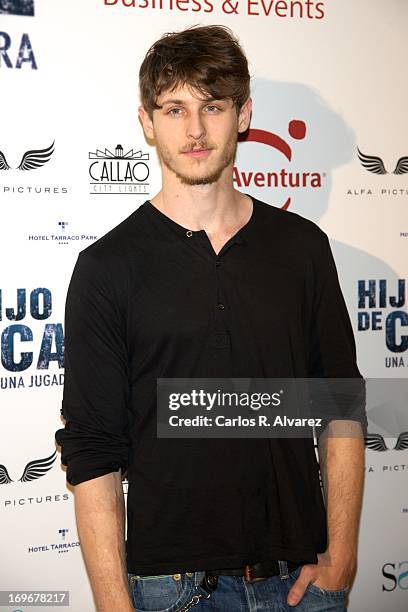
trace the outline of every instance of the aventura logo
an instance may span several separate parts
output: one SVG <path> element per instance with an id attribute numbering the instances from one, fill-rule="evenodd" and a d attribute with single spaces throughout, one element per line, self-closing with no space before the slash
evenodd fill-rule
<path id="1" fill-rule="evenodd" d="M 118 144 L 115 148 L 113 153 L 109 148 L 98 149 L 94 152 L 89 152 L 89 159 L 92 162 L 89 164 L 90 190 L 90 194 L 148 194 L 150 186 L 149 179 L 150 174 L 149 161 L 149 154 L 132 148 L 125 153 L 122 145 Z"/>
<path id="2" fill-rule="evenodd" d="M 24 15 L 25 16 L 34 16 L 34 0 L 0 0 L 0 14 Z"/>
<path id="3" fill-rule="evenodd" d="M 257 169 L 245 171 L 237 167 L 233 168 L 233 180 L 237 188 L 246 188 L 250 187 L 265 188 L 310 189 L 321 188 L 325 174 L 317 171 L 294 171 L 286 165 L 279 169 L 266 172 Z M 287 162 L 292 162 L 293 150 L 289 143 L 277 134 L 260 129 L 250 129 L 238 138 L 242 147 L 242 143 L 259 143 L 268 146 L 281 153 Z M 305 139 L 307 131 L 305 122 L 301 120 L 291 120 L 288 125 L 288 134 L 297 141 Z M 292 201 L 292 196 L 289 196 L 280 208 L 288 209 Z M 255 158 L 252 151 L 250 151 L 251 159 Z M 246 151 L 242 151 L 246 156 Z"/>

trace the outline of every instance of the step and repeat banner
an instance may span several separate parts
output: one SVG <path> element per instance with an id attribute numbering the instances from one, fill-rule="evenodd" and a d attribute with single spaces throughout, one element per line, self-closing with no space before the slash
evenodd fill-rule
<path id="1" fill-rule="evenodd" d="M 1 363 L 0 368 L 0 591 L 24 590 L 69 591 L 72 612 L 92 612 L 95 608 L 82 559 L 75 521 L 72 490 L 67 487 L 53 433 L 61 426 L 60 412 L 64 373 L 64 301 L 77 254 L 116 225 L 160 189 L 160 173 L 155 151 L 145 140 L 137 116 L 139 66 L 149 46 L 164 33 L 196 24 L 224 24 L 231 28 L 242 43 L 250 63 L 254 109 L 249 137 L 239 144 L 234 174 L 235 187 L 269 203 L 313 220 L 329 235 L 356 339 L 360 369 L 365 378 L 406 379 L 408 370 L 407 254 L 408 242 L 408 169 L 407 84 L 404 63 L 407 52 L 408 1 L 399 0 L 0 0 L 0 245 L 1 267 L 0 302 Z M 376 415 L 379 427 L 393 416 L 393 438 L 375 433 L 367 443 L 365 496 L 361 525 L 358 574 L 349 600 L 351 612 L 402 612 L 408 610 L 408 406 L 388 414 L 379 402 Z M 23 602 L 2 601 L 1 610 L 29 610 Z"/>

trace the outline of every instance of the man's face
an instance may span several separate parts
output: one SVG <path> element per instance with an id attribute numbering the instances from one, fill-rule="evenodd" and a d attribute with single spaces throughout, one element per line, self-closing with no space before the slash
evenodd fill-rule
<path id="1" fill-rule="evenodd" d="M 238 132 L 248 128 L 250 109 L 250 99 L 246 102 L 239 115 L 230 98 L 220 100 L 206 99 L 186 85 L 173 90 L 162 93 L 156 103 L 162 107 L 155 110 L 151 121 L 147 113 L 139 110 L 144 129 L 148 136 L 154 139 L 159 157 L 163 165 L 177 176 L 182 183 L 190 185 L 210 184 L 217 181 L 225 168 L 233 164 L 236 152 Z"/>

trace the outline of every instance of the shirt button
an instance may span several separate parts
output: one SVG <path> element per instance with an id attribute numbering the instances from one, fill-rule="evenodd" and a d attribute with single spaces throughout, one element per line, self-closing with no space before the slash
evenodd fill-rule
<path id="1" fill-rule="evenodd" d="M 218 261 L 217 260 L 215 264 L 217 268 L 219 265 L 220 267 L 220 262 Z"/>
<path id="2" fill-rule="evenodd" d="M 191 237 L 193 234 L 194 233 L 190 230 L 188 230 L 187 232 L 186 230 L 186 235 L 187 237 Z"/>
<path id="3" fill-rule="evenodd" d="M 217 308 L 220 310 L 224 310 L 225 308 L 224 304 L 220 303 L 217 305 Z"/>

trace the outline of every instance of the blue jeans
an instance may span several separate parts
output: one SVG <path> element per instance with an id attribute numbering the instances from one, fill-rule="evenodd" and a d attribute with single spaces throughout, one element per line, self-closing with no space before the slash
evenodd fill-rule
<path id="1" fill-rule="evenodd" d="M 207 592 L 199 586 L 205 574 L 203 571 L 161 576 L 140 577 L 135 574 L 128 574 L 130 593 L 136 612 L 178 612 L 191 601 L 198 602 L 191 607 L 192 612 L 210 611 L 229 612 L 290 612 L 346 612 L 348 588 L 334 591 L 322 589 L 310 583 L 297 606 L 289 606 L 286 602 L 289 591 L 301 571 L 301 566 L 288 575 L 286 561 L 281 561 L 281 574 L 253 582 L 247 582 L 243 576 L 218 576 L 218 586 L 206 600 Z M 204 598 L 196 597 L 202 593 Z"/>

